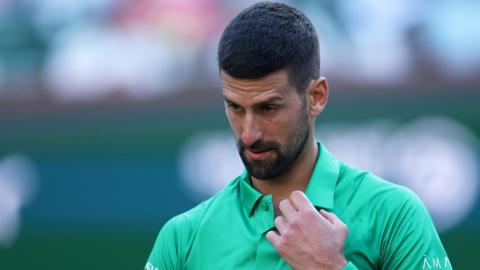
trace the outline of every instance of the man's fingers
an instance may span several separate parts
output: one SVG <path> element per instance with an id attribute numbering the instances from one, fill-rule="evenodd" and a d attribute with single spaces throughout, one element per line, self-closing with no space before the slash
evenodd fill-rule
<path id="1" fill-rule="evenodd" d="M 293 191 L 290 196 L 290 200 L 291 200 L 294 207 L 300 211 L 314 210 L 316 211 L 314 207 L 310 201 L 303 192 L 296 190 L 298 191 Z"/>
<path id="2" fill-rule="evenodd" d="M 336 229 L 336 231 L 340 232 L 345 238 L 348 234 L 348 229 L 345 223 L 341 220 L 334 214 L 321 209 L 320 212 L 320 214 L 332 224 Z"/>
<path id="3" fill-rule="evenodd" d="M 327 219 L 331 224 L 336 225 L 340 225 L 345 226 L 345 225 L 342 220 L 341 220 L 333 213 L 328 212 L 323 209 L 322 209 L 319 211 L 321 215 Z"/>
<path id="4" fill-rule="evenodd" d="M 281 236 L 274 231 L 268 231 L 266 235 L 267 240 L 276 248 L 277 248 L 280 242 L 281 238 Z"/>
<path id="5" fill-rule="evenodd" d="M 326 219 L 333 225 L 338 221 L 336 220 L 340 220 L 335 216 L 337 215 L 328 212 L 322 209 L 319 211 L 322 216 Z"/>
<path id="6" fill-rule="evenodd" d="M 283 215 L 287 220 L 292 220 L 297 214 L 297 210 L 296 210 L 288 199 L 285 199 L 279 202 L 279 208 Z"/>
<path id="7" fill-rule="evenodd" d="M 283 234 L 285 231 L 287 227 L 286 222 L 283 216 L 279 216 L 274 220 L 275 226 L 280 234 Z"/>

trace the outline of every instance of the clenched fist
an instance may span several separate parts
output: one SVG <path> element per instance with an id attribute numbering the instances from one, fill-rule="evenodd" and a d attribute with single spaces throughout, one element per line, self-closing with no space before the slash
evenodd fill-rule
<path id="1" fill-rule="evenodd" d="M 269 241 L 275 248 L 281 257 L 295 270 L 342 269 L 347 262 L 343 254 L 345 240 L 348 234 L 348 230 L 346 226 L 336 215 L 327 212 L 323 210 L 317 211 L 302 191 L 295 191 L 291 193 L 289 200 L 285 199 L 280 202 L 279 207 L 282 215 L 275 218 L 275 223 L 278 233 L 273 231 L 268 232 L 266 236 Z"/>

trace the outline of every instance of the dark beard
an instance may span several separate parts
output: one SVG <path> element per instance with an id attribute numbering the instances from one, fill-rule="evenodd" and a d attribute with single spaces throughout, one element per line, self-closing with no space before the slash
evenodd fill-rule
<path id="1" fill-rule="evenodd" d="M 240 156 L 249 174 L 254 177 L 261 180 L 269 180 L 282 174 L 289 170 L 304 148 L 308 140 L 309 132 L 308 117 L 305 112 L 298 123 L 300 124 L 295 133 L 287 139 L 287 143 L 284 150 L 280 149 L 280 145 L 276 142 L 272 141 L 258 141 L 249 147 L 248 147 L 240 140 L 237 141 L 237 148 L 238 146 Z M 250 160 L 246 157 L 245 152 L 246 149 L 254 150 L 258 152 L 267 150 L 271 150 L 277 155 L 263 160 Z"/>

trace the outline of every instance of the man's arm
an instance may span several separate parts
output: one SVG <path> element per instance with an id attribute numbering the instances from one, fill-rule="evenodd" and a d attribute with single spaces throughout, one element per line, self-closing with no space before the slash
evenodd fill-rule
<path id="1" fill-rule="evenodd" d="M 427 210 L 423 204 L 413 192 L 403 189 L 401 198 L 394 196 L 389 200 L 401 200 L 402 202 L 398 208 L 391 216 L 387 223 L 382 241 L 382 269 L 434 269 L 438 268 L 445 269 L 452 269 L 450 262 L 441 242 L 431 218 Z"/>
<path id="2" fill-rule="evenodd" d="M 179 246 L 177 234 L 178 234 L 176 226 L 176 219 L 174 218 L 165 224 L 161 230 L 156 240 L 152 250 L 145 266 L 144 270 L 172 270 L 181 269 L 181 263 L 179 251 Z"/>

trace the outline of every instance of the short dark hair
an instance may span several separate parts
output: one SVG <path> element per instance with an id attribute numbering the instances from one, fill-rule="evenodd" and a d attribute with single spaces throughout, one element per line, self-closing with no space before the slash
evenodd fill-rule
<path id="1" fill-rule="evenodd" d="M 289 73 L 289 81 L 302 95 L 311 80 L 319 77 L 319 70 L 320 66 L 318 37 L 312 23 L 303 13 L 292 7 L 281 3 L 269 2 L 260 2 L 240 12 L 226 27 L 220 40 L 218 51 L 218 58 L 219 68 L 230 76 L 241 79 L 258 79 L 276 71 L 287 68 Z"/>

